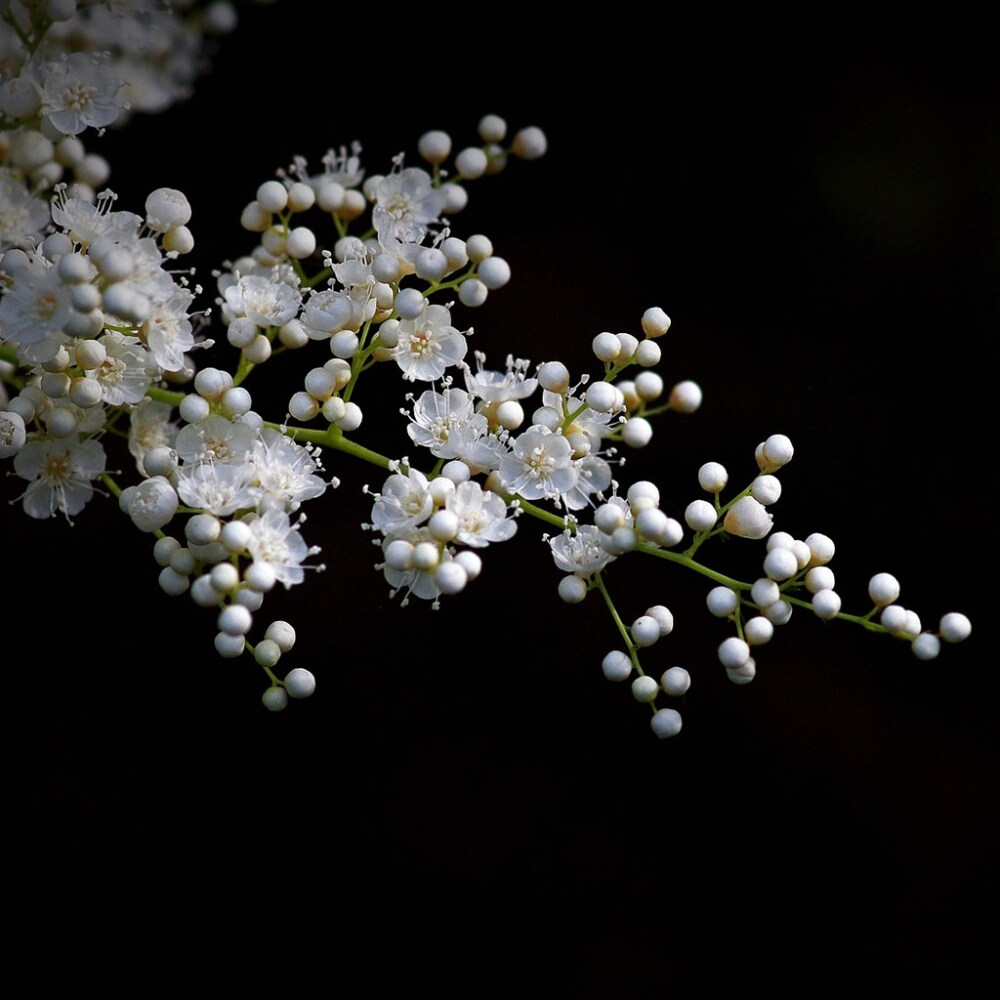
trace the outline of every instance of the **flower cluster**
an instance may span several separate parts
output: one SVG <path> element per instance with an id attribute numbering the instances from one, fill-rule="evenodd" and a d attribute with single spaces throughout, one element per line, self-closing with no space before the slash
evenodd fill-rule
<path id="1" fill-rule="evenodd" d="M 544 526 L 562 600 L 575 605 L 599 591 L 622 640 L 601 662 L 609 680 L 632 680 L 632 695 L 651 709 L 651 728 L 661 739 L 681 731 L 680 701 L 692 682 L 688 669 L 671 665 L 658 680 L 642 668 L 643 652 L 673 631 L 671 610 L 655 603 L 626 626 L 615 607 L 603 571 L 622 558 L 658 558 L 712 580 L 707 609 L 735 627 L 717 651 L 730 679 L 743 685 L 756 675 L 755 653 L 798 607 L 908 640 L 922 661 L 971 632 L 967 617 L 950 612 L 933 633 L 898 603 L 899 583 L 884 573 L 872 578 L 868 613 L 845 614 L 830 565 L 834 543 L 818 532 L 801 539 L 773 528 L 781 471 L 795 452 L 787 435 L 773 434 L 756 447 L 757 474 L 746 488 L 723 502 L 729 472 L 717 461 L 703 464 L 697 475 L 701 495 L 675 516 L 662 508 L 660 487 L 646 478 L 620 487 L 621 451 L 649 447 L 657 416 L 697 412 L 703 392 L 694 380 L 669 385 L 657 370 L 671 320 L 659 306 L 645 310 L 632 332 L 599 332 L 591 341 L 591 371 L 574 376 L 563 360 L 514 358 L 493 369 L 458 324 L 459 307 L 480 309 L 511 280 L 511 268 L 488 236 L 455 228 L 476 180 L 546 154 L 546 134 L 533 125 L 512 132 L 498 114 L 480 118 L 474 141 L 456 151 L 449 133 L 429 130 L 418 139 L 416 163 L 402 154 L 373 173 L 359 145 L 330 150 L 316 170 L 301 156 L 259 183 L 238 221 L 256 244 L 214 274 L 217 338 L 230 349 L 230 367 L 198 366 L 198 350 L 210 347 L 208 311 L 174 261 L 194 248 L 189 200 L 179 189 L 160 187 L 149 195 L 142 215 L 116 209 L 105 162 L 85 152 L 78 135 L 117 123 L 131 110 L 154 110 L 186 94 L 198 62 L 191 26 L 220 31 L 229 23 L 226 4 L 187 8 L 186 20 L 157 4 L 79 6 L 72 0 L 9 4 L 3 16 L 17 36 L 0 85 L 0 368 L 6 388 L 0 403 L 0 454 L 28 484 L 20 500 L 31 518 L 75 517 L 98 492 L 111 492 L 135 528 L 152 536 L 161 589 L 174 598 L 184 594 L 216 616 L 215 648 L 223 658 L 251 655 L 268 677 L 262 703 L 273 711 L 314 691 L 313 673 L 297 666 L 279 678 L 273 670 L 294 645 L 295 629 L 273 620 L 251 641 L 267 592 L 302 584 L 318 550 L 303 535 L 303 504 L 321 499 L 340 479 L 326 475 L 320 456 L 372 464 L 387 476 L 372 496 L 369 530 L 378 535 L 376 564 L 393 592 L 439 604 L 481 576 L 486 548 L 512 538 L 526 516 Z M 384 456 L 365 446 L 357 389 L 375 366 L 398 374 L 407 407 L 394 407 L 418 456 Z M 720 535 L 764 542 L 759 579 L 742 581 L 727 577 L 698 559 L 703 545 Z M 267 385 L 270 359 L 287 352 L 303 359 L 280 411 L 268 419 L 254 408 L 248 379 Z M 109 470 L 105 444 L 120 436 L 128 442 L 132 482 Z"/>

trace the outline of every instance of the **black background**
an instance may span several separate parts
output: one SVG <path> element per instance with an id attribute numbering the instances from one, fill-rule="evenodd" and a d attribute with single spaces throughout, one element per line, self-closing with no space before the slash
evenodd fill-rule
<path id="1" fill-rule="evenodd" d="M 996 656 L 988 651 L 995 557 L 993 373 L 997 327 L 998 109 L 995 67 L 976 44 L 984 26 L 955 22 L 917 36 L 864 24 L 654 23 L 624 9 L 613 21 L 575 16 L 558 25 L 495 11 L 478 27 L 464 13 L 341 11 L 282 1 L 246 11 L 191 102 L 90 143 L 110 158 L 120 208 L 137 211 L 155 186 L 181 187 L 193 202 L 199 276 L 253 246 L 237 217 L 260 183 L 301 153 L 316 167 L 327 148 L 361 140 L 368 172 L 382 172 L 428 128 L 445 128 L 461 149 L 484 112 L 547 130 L 550 154 L 474 184 L 455 233 L 486 232 L 514 270 L 511 284 L 460 320 L 495 367 L 509 354 L 594 371 L 588 344 L 602 330 L 638 332 L 643 309 L 659 304 L 674 318 L 660 369 L 668 382 L 696 378 L 706 393 L 698 414 L 661 420 L 649 449 L 630 454 L 620 479 L 654 478 L 674 517 L 697 495 L 696 468 L 720 460 L 740 487 L 754 475 L 753 447 L 771 432 L 788 433 L 796 447 L 775 512 L 778 529 L 831 534 L 844 609 L 863 613 L 870 575 L 893 571 L 928 628 L 950 609 L 970 614 L 974 637 L 923 664 L 901 643 L 799 612 L 760 653 L 753 684 L 729 685 L 713 651 L 730 630 L 704 610 L 705 581 L 668 566 L 623 558 L 606 575 L 624 618 L 664 602 L 678 623 L 646 660 L 692 670 L 681 736 L 661 743 L 649 732 L 647 711 L 599 671 L 616 631 L 594 596 L 575 608 L 557 600 L 558 573 L 527 518 L 514 542 L 485 552 L 482 578 L 439 610 L 391 601 L 362 523 L 378 471 L 328 455 L 341 487 L 305 509 L 328 571 L 266 601 L 262 619 L 289 617 L 301 638 L 286 666 L 307 665 L 319 678 L 316 696 L 273 716 L 258 703 L 264 680 L 254 664 L 215 656 L 211 613 L 159 593 L 149 544 L 100 497 L 70 526 L 5 511 L 9 773 L 9 907 L 19 926 L 13 953 L 40 996 L 165 996 L 974 997 L 988 994 L 997 870 Z M 408 452 L 400 380 L 379 370 L 357 396 L 366 413 L 358 439 L 394 455 Z M 247 384 L 258 400 L 287 398 L 310 363 L 291 357 L 259 370 Z M 762 547 L 734 540 L 705 558 L 746 577 L 757 575 Z"/>

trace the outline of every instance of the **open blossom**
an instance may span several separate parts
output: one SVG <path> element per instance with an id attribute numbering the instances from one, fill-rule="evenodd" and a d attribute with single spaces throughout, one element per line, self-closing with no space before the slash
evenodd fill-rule
<path id="1" fill-rule="evenodd" d="M 102 444 L 93 438 L 80 442 L 73 438 L 43 438 L 28 440 L 14 458 L 15 473 L 30 482 L 22 498 L 24 511 L 31 517 L 41 519 L 52 517 L 57 511 L 69 516 L 79 513 L 94 494 L 92 482 L 105 471 L 106 456 Z"/>
<path id="2" fill-rule="evenodd" d="M 514 535 L 517 527 L 513 519 L 507 517 L 507 505 L 501 497 L 494 493 L 482 489 L 478 482 L 470 480 L 459 484 L 446 503 L 446 508 L 458 517 L 459 524 L 456 542 L 473 547 L 483 547 L 491 543 L 505 541 Z"/>
<path id="3" fill-rule="evenodd" d="M 272 509 L 259 516 L 251 514 L 242 520 L 251 528 L 251 535 L 246 548 L 256 565 L 263 564 L 274 572 L 276 580 L 288 588 L 303 581 L 304 577 L 303 561 L 316 550 L 308 548 L 298 528 L 298 522 L 292 523 L 287 513 Z"/>
<path id="4" fill-rule="evenodd" d="M 119 95 L 124 83 L 117 72 L 95 56 L 77 51 L 45 66 L 42 109 L 56 129 L 67 135 L 76 135 L 88 128 L 103 128 L 113 123 L 122 111 L 125 103 Z"/>
<path id="5" fill-rule="evenodd" d="M 474 355 L 477 365 L 475 373 L 467 364 L 465 368 L 465 380 L 468 391 L 472 396 L 487 403 L 497 404 L 510 400 L 522 400 L 533 394 L 538 386 L 537 379 L 525 376 L 531 362 L 521 359 L 515 359 L 510 354 L 506 360 L 506 370 L 502 372 L 484 369 L 485 355 L 477 350 Z"/>
<path id="6" fill-rule="evenodd" d="M 563 572 L 586 576 L 601 570 L 616 557 L 602 545 L 602 533 L 595 525 L 579 525 L 575 532 L 568 529 L 561 534 L 549 539 L 550 548 L 557 567 Z"/>
<path id="7" fill-rule="evenodd" d="M 185 425 L 177 434 L 175 445 L 179 458 L 186 463 L 212 462 L 218 464 L 236 463 L 241 464 L 247 461 L 253 448 L 255 433 L 247 424 L 232 421 L 220 414 L 213 414 L 203 420 Z"/>
<path id="8" fill-rule="evenodd" d="M 140 338 L 148 348 L 158 366 L 164 371 L 174 372 L 181 371 L 185 365 L 185 355 L 195 344 L 192 324 L 187 314 L 194 298 L 191 292 L 179 287 L 173 294 L 162 300 L 153 302 L 150 315 L 139 329 Z"/>
<path id="9" fill-rule="evenodd" d="M 227 305 L 235 315 L 244 315 L 259 327 L 282 326 L 296 316 L 302 303 L 301 291 L 275 276 L 245 275 L 240 277 L 238 284 L 229 287 L 224 292 Z"/>
<path id="10" fill-rule="evenodd" d="M 59 278 L 58 271 L 38 256 L 29 255 L 25 264 L 17 269 L 16 278 L 0 300 L 0 342 L 9 342 L 20 348 L 36 347 L 42 350 L 44 356 L 30 360 L 46 360 L 54 354 L 64 339 L 62 331 L 71 314 L 70 287 Z"/>
<path id="11" fill-rule="evenodd" d="M 372 511 L 372 521 L 375 528 L 387 535 L 405 534 L 411 531 L 432 513 L 434 505 L 426 475 L 412 468 L 407 474 L 395 473 L 387 477 L 380 494 L 376 495 Z"/>
<path id="12" fill-rule="evenodd" d="M 253 508 L 256 504 L 256 497 L 253 488 L 255 470 L 249 463 L 235 464 L 218 464 L 211 461 L 195 465 L 183 466 L 177 470 L 176 490 L 181 499 L 187 506 L 201 509 L 221 517 L 233 514 L 239 510 Z"/>
<path id="13" fill-rule="evenodd" d="M 111 405 L 134 404 L 143 400 L 152 380 L 152 376 L 155 366 L 151 367 L 150 360 L 138 338 L 125 336 L 113 331 L 108 331 L 98 340 L 106 349 L 106 356 L 101 365 L 92 373 L 100 385 L 104 402 Z"/>
<path id="14" fill-rule="evenodd" d="M 327 483 L 317 475 L 318 465 L 313 453 L 273 428 L 263 428 L 254 443 L 250 460 L 256 472 L 254 488 L 258 495 L 258 508 L 262 504 L 278 504 L 287 511 L 293 511 L 298 508 L 302 501 L 318 497 L 325 491 Z"/>
<path id="15" fill-rule="evenodd" d="M 449 387 L 442 392 L 427 389 L 414 403 L 411 422 L 407 428 L 408 435 L 417 445 L 427 448 L 437 457 L 447 459 L 462 457 L 460 441 L 465 438 L 477 438 L 487 433 L 488 427 L 486 418 L 476 414 L 469 394 L 462 390 Z"/>
<path id="16" fill-rule="evenodd" d="M 431 176 L 421 168 L 407 168 L 388 174 L 380 180 L 375 189 L 375 204 L 372 215 L 380 240 L 385 236 L 407 243 L 419 243 L 428 230 L 428 225 L 438 222 L 447 202 L 447 194 L 438 187 L 434 187 Z"/>
<path id="17" fill-rule="evenodd" d="M 452 326 L 449 309 L 436 303 L 427 306 L 418 318 L 400 321 L 398 328 L 398 340 L 393 356 L 403 373 L 403 377 L 408 380 L 435 381 L 443 376 L 448 367 L 458 364 L 465 356 L 467 349 L 466 337 Z"/>
<path id="18" fill-rule="evenodd" d="M 49 222 L 49 211 L 44 202 L 32 195 L 25 185 L 9 169 L 0 167 L 0 254 L 13 246 L 29 247 Z"/>
<path id="19" fill-rule="evenodd" d="M 512 451 L 501 461 L 499 472 L 507 490 L 529 500 L 548 498 L 552 499 L 568 493 L 578 485 L 579 472 L 571 457 L 571 446 L 565 437 L 542 426 L 533 426 L 515 439 Z"/>

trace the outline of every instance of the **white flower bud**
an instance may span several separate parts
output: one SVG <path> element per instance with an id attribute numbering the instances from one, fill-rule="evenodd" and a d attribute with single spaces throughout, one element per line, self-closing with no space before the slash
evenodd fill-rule
<path id="1" fill-rule="evenodd" d="M 748 643 L 737 637 L 729 637 L 720 644 L 718 651 L 718 657 L 723 666 L 729 669 L 736 669 L 747 663 L 750 659 L 750 649 Z"/>
<path id="2" fill-rule="evenodd" d="M 631 687 L 633 696 L 638 702 L 649 703 L 654 701 L 659 691 L 659 686 L 657 681 L 648 675 L 642 675 L 633 680 Z"/>
<path id="3" fill-rule="evenodd" d="M 645 337 L 654 338 L 664 335 L 669 330 L 671 323 L 669 316 L 660 307 L 651 307 L 645 311 L 642 317 L 641 324 Z"/>
<path id="4" fill-rule="evenodd" d="M 837 593 L 831 589 L 823 589 L 814 594 L 812 604 L 814 613 L 822 620 L 832 620 L 839 614 L 841 607 L 841 599 Z"/>
<path id="5" fill-rule="evenodd" d="M 299 699 L 309 697 L 314 693 L 316 685 L 315 677 L 309 670 L 302 668 L 295 668 L 284 677 L 284 685 L 289 697 Z"/>
<path id="6" fill-rule="evenodd" d="M 941 639 L 949 643 L 961 642 L 970 636 L 972 627 L 968 617 L 960 613 L 952 612 L 944 615 L 940 620 L 939 631 Z"/>
<path id="7" fill-rule="evenodd" d="M 728 617 L 734 613 L 738 605 L 739 601 L 737 593 L 729 587 L 719 585 L 711 589 L 706 599 L 708 609 L 712 615 L 722 618 Z"/>
<path id="8" fill-rule="evenodd" d="M 633 623 L 630 630 L 631 637 L 634 644 L 639 647 L 648 647 L 653 645 L 661 636 L 660 626 L 657 620 L 651 616 L 644 615 L 637 618 Z"/>
<path id="9" fill-rule="evenodd" d="M 898 580 L 892 575 L 888 573 L 879 573 L 872 577 L 869 583 L 868 592 L 874 604 L 878 606 L 885 606 L 893 604 L 898 599 L 900 592 L 900 586 Z"/>
<path id="10" fill-rule="evenodd" d="M 673 709 L 665 708 L 659 710 L 652 716 L 650 723 L 652 730 L 659 738 L 664 739 L 677 735 L 682 729 L 682 719 L 679 713 Z"/>
<path id="11" fill-rule="evenodd" d="M 923 661 L 927 661 L 936 658 L 940 651 L 941 645 L 938 637 L 930 633 L 922 633 L 913 639 L 911 646 L 912 651 L 917 658 Z"/>
<path id="12" fill-rule="evenodd" d="M 133 522 L 141 531 L 153 532 L 162 528 L 172 520 L 179 505 L 179 499 L 175 489 L 165 477 L 153 476 L 138 484 L 130 495 L 127 511 Z"/>
<path id="13" fill-rule="evenodd" d="M 690 673 L 685 668 L 678 666 L 673 666 L 663 673 L 660 683 L 663 689 L 668 695 L 676 697 L 685 694 L 690 687 L 691 681 Z"/>
<path id="14" fill-rule="evenodd" d="M 759 539 L 764 537 L 770 532 L 773 522 L 773 517 L 760 502 L 750 496 L 746 496 L 739 499 L 726 513 L 723 524 L 726 531 L 731 534 L 741 537 L 753 539 Z"/>
<path id="15" fill-rule="evenodd" d="M 609 680 L 616 681 L 625 681 L 632 671 L 632 661 L 626 652 L 615 650 L 608 653 L 602 661 L 602 671 Z"/>

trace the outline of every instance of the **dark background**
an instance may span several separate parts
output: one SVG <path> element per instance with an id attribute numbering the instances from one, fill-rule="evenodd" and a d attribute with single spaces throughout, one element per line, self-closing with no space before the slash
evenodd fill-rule
<path id="1" fill-rule="evenodd" d="M 852 22 L 815 33 L 790 23 L 647 23 L 637 16 L 550 24 L 494 12 L 483 28 L 454 13 L 328 15 L 282 0 L 245 11 L 192 102 L 91 143 L 110 158 L 120 207 L 136 211 L 156 185 L 181 187 L 193 203 L 199 277 L 253 245 L 236 220 L 258 184 L 301 153 L 317 168 L 326 149 L 359 139 L 368 172 L 382 172 L 429 127 L 449 130 L 459 150 L 487 111 L 548 132 L 549 156 L 475 183 L 455 233 L 486 232 L 514 270 L 511 284 L 460 320 L 495 367 L 509 354 L 594 371 L 588 344 L 601 329 L 637 331 L 643 309 L 659 304 L 674 318 L 660 369 L 668 383 L 694 377 L 706 391 L 701 412 L 661 420 L 649 449 L 631 454 L 620 479 L 654 478 L 674 517 L 697 495 L 697 466 L 721 460 L 740 487 L 754 475 L 753 447 L 771 432 L 788 433 L 797 448 L 774 512 L 778 529 L 831 534 L 844 609 L 862 613 L 870 575 L 893 571 L 927 628 L 950 609 L 971 615 L 974 637 L 923 664 L 901 643 L 799 612 L 760 652 L 755 682 L 731 686 L 714 655 L 730 628 L 703 609 L 707 582 L 670 566 L 623 558 L 606 577 L 628 621 L 654 602 L 674 609 L 677 629 L 645 657 L 655 671 L 681 663 L 693 672 L 680 737 L 660 743 L 647 728 L 648 713 L 599 669 L 617 634 L 595 596 L 576 608 L 557 600 L 558 573 L 528 518 L 514 541 L 485 552 L 483 577 L 440 609 L 391 602 L 362 523 L 379 473 L 329 454 L 342 487 L 308 507 L 307 538 L 322 545 L 327 572 L 265 602 L 262 619 L 289 617 L 301 639 L 283 666 L 308 666 L 319 678 L 316 696 L 273 716 L 258 704 L 264 681 L 254 664 L 215 656 L 211 613 L 158 592 L 150 543 L 99 498 L 70 526 L 6 511 L 8 631 L 10 907 L 20 925 L 13 953 L 41 996 L 980 997 L 991 987 L 997 836 L 996 655 L 987 653 L 995 558 L 993 372 L 998 310 L 998 108 L 995 66 L 978 47 L 982 24 L 942 24 L 922 38 Z M 358 439 L 392 454 L 408 453 L 400 380 L 379 370 L 357 397 L 366 414 Z M 734 540 L 705 560 L 752 579 L 763 548 Z M 273 377 L 281 400 L 299 385 L 298 359 L 258 371 L 247 386 L 262 400 Z"/>

